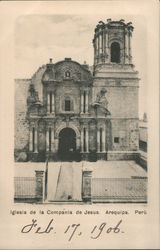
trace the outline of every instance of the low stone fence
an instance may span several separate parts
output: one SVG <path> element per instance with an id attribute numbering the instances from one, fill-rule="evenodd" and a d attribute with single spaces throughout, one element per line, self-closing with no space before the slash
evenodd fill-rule
<path id="1" fill-rule="evenodd" d="M 45 178 L 44 171 L 35 171 L 35 177 L 15 177 L 14 180 L 14 192 L 15 192 L 14 196 L 14 200 L 17 202 L 26 202 L 33 203 L 38 202 L 42 203 L 45 199 Z"/>
<path id="2" fill-rule="evenodd" d="M 92 202 L 108 202 L 133 203 L 131 202 L 138 203 L 146 203 L 147 201 L 147 178 L 139 177 L 134 177 L 130 178 L 93 178 L 92 181 L 92 192 L 91 196 Z"/>
<path id="3" fill-rule="evenodd" d="M 15 176 L 14 181 L 15 200 L 21 199 L 24 200 L 30 200 L 28 199 L 32 200 L 36 199 L 36 178 L 34 177 L 16 177 Z"/>

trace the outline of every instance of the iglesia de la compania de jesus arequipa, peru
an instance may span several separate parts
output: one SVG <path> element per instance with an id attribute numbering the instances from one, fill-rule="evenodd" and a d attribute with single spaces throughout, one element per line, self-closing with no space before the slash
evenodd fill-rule
<path id="1" fill-rule="evenodd" d="M 78 164 L 82 162 L 86 162 L 86 164 L 94 164 L 101 161 L 107 164 L 119 161 L 136 162 L 139 156 L 139 127 L 138 102 L 139 80 L 138 72 L 132 62 L 132 52 L 131 47 L 132 33 L 134 29 L 131 22 L 127 23 L 122 19 L 118 21 L 114 21 L 107 19 L 106 23 L 100 21 L 95 28 L 93 40 L 94 65 L 90 68 L 86 63 L 81 64 L 69 58 L 56 62 L 50 58 L 48 63 L 40 67 L 34 74 L 31 79 L 15 79 L 15 150 L 14 154 L 16 164 L 23 163 L 30 163 L 45 164 L 46 160 L 49 165 L 66 162 Z M 73 199 L 72 193 L 68 198 Z"/>

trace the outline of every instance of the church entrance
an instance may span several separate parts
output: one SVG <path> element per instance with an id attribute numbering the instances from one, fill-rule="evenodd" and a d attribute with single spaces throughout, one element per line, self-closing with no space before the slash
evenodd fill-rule
<path id="1" fill-rule="evenodd" d="M 59 134 L 59 156 L 61 161 L 71 161 L 75 160 L 76 154 L 76 134 L 74 130 L 70 128 L 65 128 L 61 130 Z"/>

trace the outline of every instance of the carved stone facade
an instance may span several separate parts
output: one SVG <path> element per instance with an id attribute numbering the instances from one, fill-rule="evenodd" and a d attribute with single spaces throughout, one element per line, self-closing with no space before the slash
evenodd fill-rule
<path id="1" fill-rule="evenodd" d="M 94 49 L 94 69 L 93 76 L 86 64 L 82 65 L 68 58 L 56 63 L 50 62 L 39 69 L 30 80 L 16 80 L 15 117 L 15 161 L 44 161 L 48 160 L 53 161 L 87 160 L 94 161 L 98 159 L 112 160 L 123 159 L 134 159 L 138 151 L 138 72 L 134 70 L 134 65 L 132 64 L 131 45 L 131 34 L 133 30 L 131 23 L 125 24 L 124 20 L 116 21 L 112 21 L 109 19 L 106 24 L 100 21 L 96 28 L 93 41 Z"/>

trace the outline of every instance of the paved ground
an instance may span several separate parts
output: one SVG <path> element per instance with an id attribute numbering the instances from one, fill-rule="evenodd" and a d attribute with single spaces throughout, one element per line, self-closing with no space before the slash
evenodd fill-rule
<path id="1" fill-rule="evenodd" d="M 146 177 L 147 175 L 146 171 L 140 166 L 133 161 L 98 161 L 96 162 L 79 162 L 81 163 L 74 162 L 66 163 L 76 167 L 80 165 L 81 164 L 85 167 L 87 167 L 92 168 L 93 172 L 93 178 L 129 178 L 135 176 L 137 176 Z M 15 176 L 28 177 L 34 177 L 35 175 L 35 170 L 45 170 L 45 163 L 39 163 L 28 162 L 24 163 L 15 163 Z M 60 167 L 62 163 L 60 162 L 49 162 L 49 166 L 56 167 L 54 168 Z"/>

